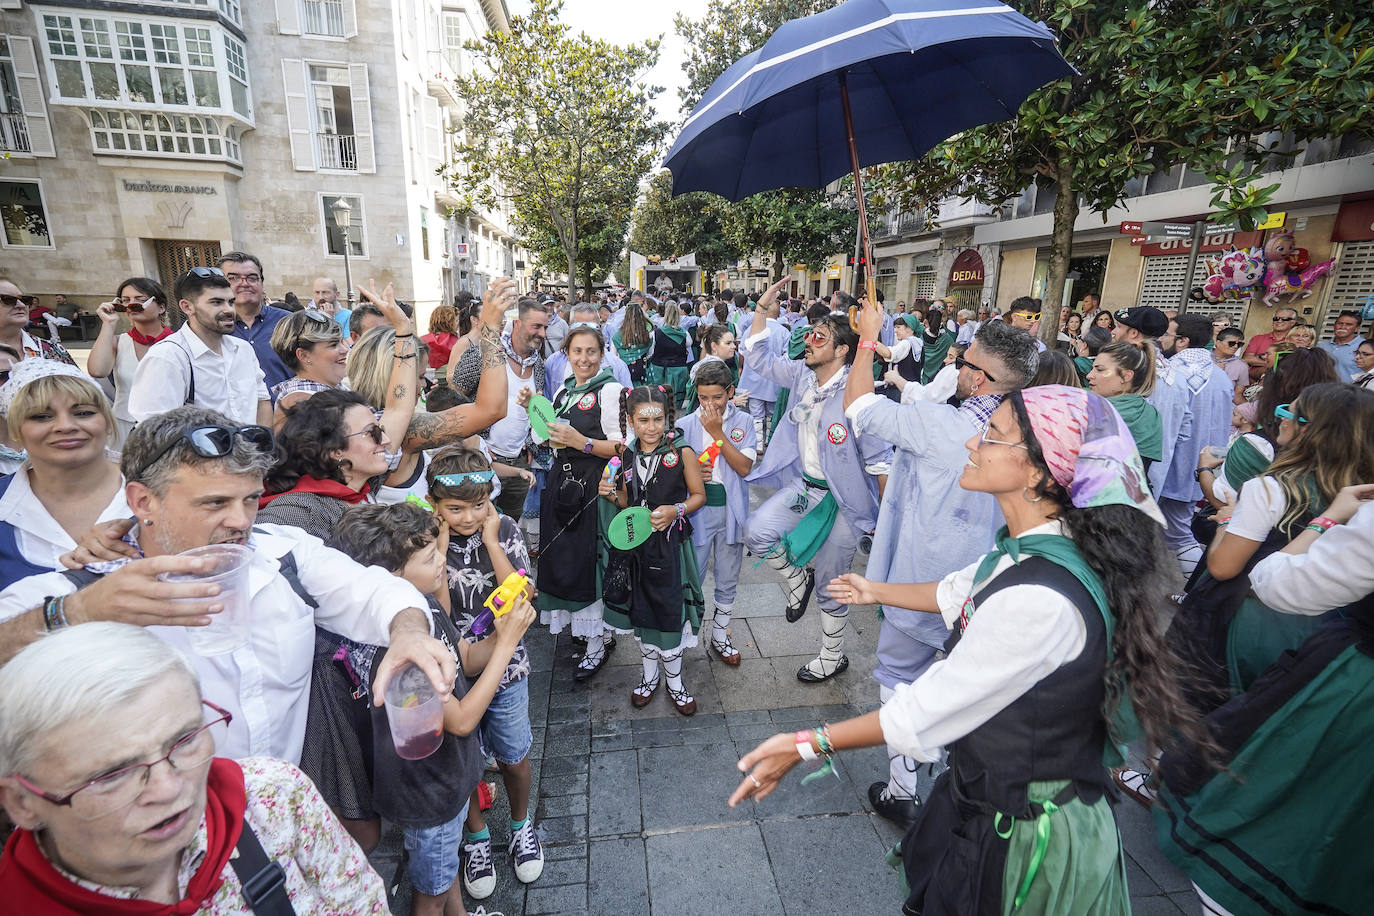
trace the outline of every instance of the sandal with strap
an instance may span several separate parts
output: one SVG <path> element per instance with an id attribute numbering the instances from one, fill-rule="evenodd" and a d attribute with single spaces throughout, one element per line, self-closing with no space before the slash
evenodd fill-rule
<path id="1" fill-rule="evenodd" d="M 685 689 L 677 690 L 667 685 L 667 690 L 674 706 L 677 711 L 684 716 L 689 717 L 693 716 L 697 710 L 696 700 Z"/>
<path id="2" fill-rule="evenodd" d="M 632 691 L 631 698 L 631 703 L 634 708 L 642 708 L 648 705 L 661 680 L 657 678 L 651 682 L 642 680 L 638 686 Z"/>
<path id="3" fill-rule="evenodd" d="M 1147 809 L 1152 809 L 1156 793 L 1148 784 L 1151 779 L 1151 773 L 1146 771 L 1138 771 L 1126 768 L 1115 768 L 1112 772 L 1113 781 L 1121 790 Z"/>
<path id="4" fill-rule="evenodd" d="M 731 644 L 728 634 L 724 641 L 718 641 L 713 638 L 710 643 L 712 649 L 714 650 L 724 663 L 730 666 L 739 666 L 741 659 L 741 655 L 737 649 Z"/>

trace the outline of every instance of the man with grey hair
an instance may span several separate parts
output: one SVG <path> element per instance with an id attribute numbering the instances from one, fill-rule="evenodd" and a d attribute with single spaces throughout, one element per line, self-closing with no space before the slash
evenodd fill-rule
<path id="1" fill-rule="evenodd" d="M 956 322 L 957 330 L 956 343 L 966 345 L 972 342 L 979 325 L 973 321 L 976 313 L 971 309 L 963 308 L 956 313 Z"/>
<path id="2" fill-rule="evenodd" d="M 871 368 L 873 350 L 863 342 L 876 340 L 883 316 L 867 306 L 859 316 L 861 345 L 845 389 L 846 413 L 857 432 L 867 432 L 896 446 L 877 521 L 866 575 L 876 581 L 900 583 L 936 581 L 977 561 L 991 546 L 1003 518 L 992 495 L 964 490 L 958 484 L 969 457 L 966 442 L 986 429 L 988 420 L 1006 395 L 1029 384 L 1038 366 L 1038 347 L 1029 333 L 1004 322 L 987 322 L 980 328 L 964 357 L 955 360 L 959 373 L 955 397 L 950 403 L 918 402 L 900 405 L 874 393 Z M 887 702 L 897 684 L 911 683 L 931 665 L 950 634 L 940 615 L 883 606 L 874 677 L 880 684 L 880 701 Z M 889 779 L 871 784 L 868 797 L 876 812 L 901 826 L 908 826 L 917 815 L 916 775 L 921 763 L 889 747 Z"/>
<path id="3" fill-rule="evenodd" d="M 263 473 L 272 464 L 271 433 L 264 426 L 234 426 L 221 414 L 200 408 L 183 407 L 146 419 L 129 435 L 120 460 L 134 522 L 111 522 L 102 536 L 72 552 L 85 569 L 27 577 L 0 592 L 0 664 L 47 631 L 97 619 L 145 626 L 190 657 L 204 686 L 233 716 L 223 756 L 270 756 L 298 763 L 302 750 L 317 625 L 359 642 L 390 646 L 372 689 L 379 700 L 393 674 L 409 663 L 419 665 L 441 696 L 450 692 L 457 667 L 443 643 L 431 637 L 426 598 L 408 582 L 377 567 L 364 567 L 295 527 L 253 523 L 263 491 Z M 178 555 L 211 544 L 243 545 L 252 551 L 248 575 L 250 625 L 246 643 L 223 654 L 204 654 L 189 631 L 209 624 L 232 595 L 220 596 L 218 586 L 161 580 L 162 575 L 206 573 L 209 561 Z"/>
<path id="4" fill-rule="evenodd" d="M 565 354 L 560 350 L 552 355 L 546 362 L 546 381 L 544 393 L 551 401 L 571 373 L 571 368 Z M 601 367 L 611 369 L 618 383 L 628 388 L 633 386 L 628 367 L 615 351 L 610 341 L 606 338 Z M 601 328 L 599 307 L 590 303 L 575 303 L 570 311 L 569 328 L 586 327 Z"/>

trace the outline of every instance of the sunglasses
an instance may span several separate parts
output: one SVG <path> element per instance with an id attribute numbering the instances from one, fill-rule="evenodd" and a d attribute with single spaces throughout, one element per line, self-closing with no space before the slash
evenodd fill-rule
<path id="1" fill-rule="evenodd" d="M 207 425 L 191 427 L 182 430 L 156 453 L 135 475 L 135 479 L 142 479 L 147 472 L 176 445 L 186 442 L 197 455 L 203 458 L 220 458 L 231 454 L 236 437 L 262 452 L 270 452 L 274 444 L 274 438 L 271 430 L 264 426 L 256 425 L 233 427 Z"/>
<path id="2" fill-rule="evenodd" d="M 203 279 L 217 278 L 224 278 L 225 276 L 222 270 L 217 267 L 193 267 L 184 275 L 182 279 L 192 276 Z"/>
<path id="3" fill-rule="evenodd" d="M 1276 418 L 1282 419 L 1291 420 L 1300 424 L 1306 424 L 1309 420 L 1296 414 L 1292 409 L 1292 404 L 1291 403 L 1281 404 L 1276 406 L 1274 412 Z"/>
<path id="4" fill-rule="evenodd" d="M 1282 322 L 1287 323 L 1292 323 L 1296 321 L 1296 317 L 1276 317 L 1272 319 L 1274 323 Z"/>
<path id="5" fill-rule="evenodd" d="M 375 445 L 381 445 L 385 437 L 385 431 L 382 426 L 375 422 L 364 429 L 356 433 L 344 435 L 346 439 L 364 435 L 370 435 Z"/>
<path id="6" fill-rule="evenodd" d="M 1040 313 L 1019 312 L 1015 312 L 1014 315 L 1030 321 L 1038 321 L 1042 317 Z"/>
<path id="7" fill-rule="evenodd" d="M 126 301 L 115 301 L 112 305 L 112 310 L 118 313 L 126 313 L 140 314 L 146 309 L 150 308 L 156 304 L 156 297 L 150 297 L 142 302 Z"/>
<path id="8" fill-rule="evenodd" d="M 35 295 L 24 295 L 20 296 L 0 295 L 0 304 L 11 308 L 21 305 L 32 308 L 38 305 L 40 299 Z"/>
<path id="9" fill-rule="evenodd" d="M 975 371 L 981 372 L 990 383 L 996 383 L 996 378 L 982 368 L 970 362 L 961 356 L 956 356 L 954 362 L 955 367 L 961 370 L 966 367 Z"/>
<path id="10" fill-rule="evenodd" d="M 817 346 L 822 346 L 829 342 L 831 338 L 816 330 L 809 330 L 803 334 L 803 341 Z"/>

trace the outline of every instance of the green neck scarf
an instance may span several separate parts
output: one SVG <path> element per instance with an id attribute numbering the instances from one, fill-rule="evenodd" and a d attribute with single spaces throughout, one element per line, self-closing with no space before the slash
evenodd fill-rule
<path id="1" fill-rule="evenodd" d="M 1159 411 L 1141 395 L 1132 393 L 1112 397 L 1108 400 L 1121 416 L 1131 433 L 1141 457 L 1156 461 L 1162 460 L 1163 429 Z"/>
<path id="2" fill-rule="evenodd" d="M 679 327 L 664 325 L 657 329 L 677 343 L 685 343 L 687 339 L 686 331 Z"/>
<path id="3" fill-rule="evenodd" d="M 583 384 L 577 384 L 574 376 L 570 375 L 563 383 L 563 387 L 571 396 L 575 396 L 598 389 L 607 383 L 615 380 L 613 371 L 608 368 L 603 368 Z"/>
<path id="4" fill-rule="evenodd" d="M 1073 575 L 1087 589 L 1104 621 L 1108 663 L 1114 658 L 1112 646 L 1115 619 L 1110 610 L 1104 584 L 1070 538 L 1063 535 L 1030 535 L 1019 538 L 1012 538 L 1004 525 L 996 535 L 994 549 L 982 559 L 974 575 L 974 592 L 989 579 L 1001 556 L 1008 556 L 1018 565 L 1023 556 L 1038 556 L 1058 565 Z M 1110 767 L 1124 764 L 1127 744 L 1139 736 L 1141 729 L 1123 684 L 1121 700 L 1109 723 L 1107 744 L 1104 750 L 1104 764 Z"/>

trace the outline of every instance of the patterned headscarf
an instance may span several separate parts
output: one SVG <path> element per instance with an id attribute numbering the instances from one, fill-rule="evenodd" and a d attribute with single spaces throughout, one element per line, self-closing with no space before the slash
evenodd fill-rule
<path id="1" fill-rule="evenodd" d="M 1084 508 L 1111 505 L 1125 505 L 1138 509 L 1163 526 L 1164 519 L 1148 488 L 1147 480 L 1135 442 L 1125 423 L 1107 399 L 1082 389 L 1056 385 L 1030 387 L 1020 392 L 1036 440 L 1053 477 L 1068 493 L 1073 506 Z"/>

